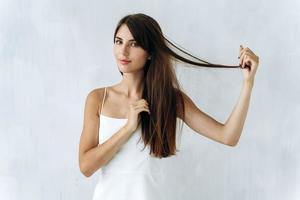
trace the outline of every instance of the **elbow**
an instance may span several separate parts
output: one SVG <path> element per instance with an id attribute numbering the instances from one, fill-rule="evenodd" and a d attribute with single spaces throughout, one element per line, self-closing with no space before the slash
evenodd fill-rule
<path id="1" fill-rule="evenodd" d="M 225 145 L 233 147 L 237 146 L 238 142 L 229 142 Z"/>
<path id="2" fill-rule="evenodd" d="M 82 174 L 86 177 L 90 177 L 93 173 L 91 172 L 87 166 L 82 163 L 80 163 L 80 170 Z"/>
<path id="3" fill-rule="evenodd" d="M 222 140 L 224 145 L 230 146 L 233 147 L 237 146 L 239 139 L 240 138 L 235 136 L 239 135 L 241 134 L 232 134 L 232 132 L 226 131 L 224 129 L 222 136 L 223 136 Z"/>
<path id="4" fill-rule="evenodd" d="M 81 171 L 84 176 L 88 178 L 88 176 L 89 178 L 92 174 L 85 171 Z"/>
<path id="5" fill-rule="evenodd" d="M 238 140 L 228 139 L 227 138 L 224 142 L 225 145 L 233 147 L 237 146 L 238 142 Z"/>

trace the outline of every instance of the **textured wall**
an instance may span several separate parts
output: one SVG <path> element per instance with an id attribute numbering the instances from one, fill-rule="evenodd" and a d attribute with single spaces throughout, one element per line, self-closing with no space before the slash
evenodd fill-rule
<path id="1" fill-rule="evenodd" d="M 279 1 L 262 1 L 258 0 L 246 1 L 229 0 L 215 1 L 178 1 L 103 1 L 56 0 L 0 0 L 0 199 L 10 200 L 71 199 L 91 199 L 94 188 L 97 182 L 97 173 L 87 179 L 80 173 L 78 163 L 78 145 L 82 128 L 84 103 L 87 93 L 95 88 L 118 83 L 121 78 L 112 54 L 112 36 L 117 21 L 127 13 L 143 12 L 152 16 L 159 22 L 165 34 L 178 44 L 198 56 L 211 62 L 227 64 L 237 64 L 239 45 L 248 46 L 260 56 L 260 63 L 252 93 L 250 105 L 242 136 L 237 146 L 233 148 L 217 143 L 194 132 L 188 127 L 184 125 L 181 150 L 178 156 L 164 161 L 169 170 L 171 184 L 166 192 L 177 192 L 180 199 L 220 199 L 225 200 L 252 199 L 277 200 L 286 199 L 295 200 L 300 198 L 300 173 L 299 138 L 300 90 L 299 86 L 300 2 L 295 0 Z M 223 69 L 189 68 L 184 65 L 178 65 L 177 71 L 179 80 L 187 93 L 200 108 L 221 122 L 225 122 L 232 110 L 239 96 L 243 76 L 239 69 Z"/>

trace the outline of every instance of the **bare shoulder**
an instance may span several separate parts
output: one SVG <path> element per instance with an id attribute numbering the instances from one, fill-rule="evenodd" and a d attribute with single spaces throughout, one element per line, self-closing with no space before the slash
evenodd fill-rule
<path id="1" fill-rule="evenodd" d="M 102 95 L 100 94 L 104 93 L 104 89 L 106 88 L 102 87 L 100 88 L 95 88 L 90 91 L 89 90 L 87 97 L 89 98 L 96 99 L 100 100 L 99 99 Z"/>
<path id="2" fill-rule="evenodd" d="M 180 89 L 176 89 L 177 97 L 178 97 L 178 101 L 180 100 L 179 97 L 182 97 L 183 102 L 177 106 L 184 106 L 185 113 L 184 114 L 180 112 L 179 115 L 179 116 L 183 121 L 187 123 L 189 120 L 194 118 L 195 116 L 195 114 L 203 114 L 199 107 L 197 107 L 193 100 L 190 96 L 188 96 L 186 92 Z M 181 112 L 181 109 L 180 110 Z"/>
<path id="3" fill-rule="evenodd" d="M 100 87 L 102 88 L 95 88 L 88 92 L 87 96 L 86 97 L 86 104 L 90 104 L 90 106 L 94 107 L 95 111 L 95 113 L 96 111 L 98 116 L 99 114 L 100 105 L 103 99 L 104 95 L 105 87 Z"/>
<path id="4" fill-rule="evenodd" d="M 184 106 L 185 113 L 184 114 L 181 112 L 178 114 L 181 119 L 186 123 L 187 123 L 191 122 L 189 121 L 196 118 L 195 117 L 203 116 L 205 113 L 196 105 L 191 97 L 184 91 L 180 89 L 176 89 L 177 96 L 179 104 L 178 103 L 179 108 L 180 106 Z M 181 105 L 180 102 L 179 103 L 180 98 L 181 96 L 183 101 Z M 179 109 L 180 112 L 183 109 Z"/>
<path id="5" fill-rule="evenodd" d="M 178 111 L 179 111 L 177 115 L 179 115 L 176 117 L 178 117 L 182 120 L 184 121 L 184 117 L 185 118 L 183 113 L 182 112 L 182 105 L 186 111 L 186 108 L 190 102 L 190 98 L 187 96 L 183 90 L 176 88 L 175 89 L 177 99 L 177 103 Z M 181 97 L 183 101 L 181 103 Z"/>

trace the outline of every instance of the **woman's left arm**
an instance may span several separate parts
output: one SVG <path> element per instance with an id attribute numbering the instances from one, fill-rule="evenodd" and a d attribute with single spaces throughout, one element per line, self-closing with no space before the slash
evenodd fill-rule
<path id="1" fill-rule="evenodd" d="M 244 80 L 243 84 L 239 99 L 229 117 L 225 123 L 223 128 L 225 136 L 225 139 L 226 137 L 229 145 L 230 143 L 230 146 L 235 146 L 238 142 L 241 135 L 244 124 L 246 118 L 250 100 L 251 93 L 253 85 L 253 82 L 245 82 Z"/>
<path id="2" fill-rule="evenodd" d="M 230 146 L 234 146 L 237 144 L 241 134 L 248 110 L 251 93 L 254 82 L 254 78 L 258 65 L 258 57 L 248 48 L 243 48 L 241 45 L 239 59 L 240 57 L 240 63 L 244 77 L 243 85 L 239 99 L 232 112 L 227 120 L 224 124 L 218 121 L 197 107 L 191 98 L 183 92 L 182 92 L 184 99 L 184 106 L 186 111 L 183 120 L 188 126 L 196 132 L 211 139 L 216 141 Z"/>
<path id="3" fill-rule="evenodd" d="M 257 70 L 259 62 L 259 57 L 254 54 L 249 48 L 245 47 L 244 49 L 242 45 L 240 47 L 240 53 L 239 57 L 240 61 L 240 66 L 242 67 L 242 71 L 244 79 L 241 92 L 238 101 L 229 117 L 225 123 L 224 128 L 224 133 L 228 139 L 229 143 L 233 146 L 237 144 L 239 139 L 241 135 L 244 124 L 248 110 L 252 89 L 254 84 L 254 80 L 255 74 Z"/>

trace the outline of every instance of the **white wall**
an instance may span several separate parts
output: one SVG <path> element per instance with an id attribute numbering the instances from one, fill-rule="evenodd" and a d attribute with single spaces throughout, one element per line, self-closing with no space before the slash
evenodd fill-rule
<path id="1" fill-rule="evenodd" d="M 84 103 L 87 93 L 93 89 L 117 83 L 121 78 L 112 54 L 112 37 L 117 21 L 126 14 L 140 12 L 151 15 L 159 22 L 164 33 L 181 46 L 198 56 L 211 62 L 226 64 L 238 64 L 238 55 L 239 45 L 248 46 L 261 57 L 253 90 L 248 114 L 239 144 L 233 148 L 217 143 L 194 132 L 185 125 L 183 133 L 181 151 L 178 157 L 166 160 L 166 166 L 178 166 L 169 170 L 171 184 L 168 192 L 177 192 L 180 199 L 222 199 L 227 200 L 250 199 L 279 200 L 284 199 L 295 200 L 300 198 L 300 155 L 299 136 L 300 92 L 299 82 L 300 28 L 300 1 L 291 0 L 283 1 L 239 1 L 235 0 L 187 1 L 127 1 L 31 0 L 0 0 L 0 199 L 10 200 L 71 199 L 91 199 L 94 188 L 97 182 L 97 173 L 88 179 L 80 173 L 78 163 L 78 145 L 82 128 Z M 185 90 L 200 108 L 219 121 L 224 122 L 231 112 L 239 96 L 243 77 L 239 69 L 224 69 L 188 68 L 182 64 L 177 69 L 179 79 Z"/>

